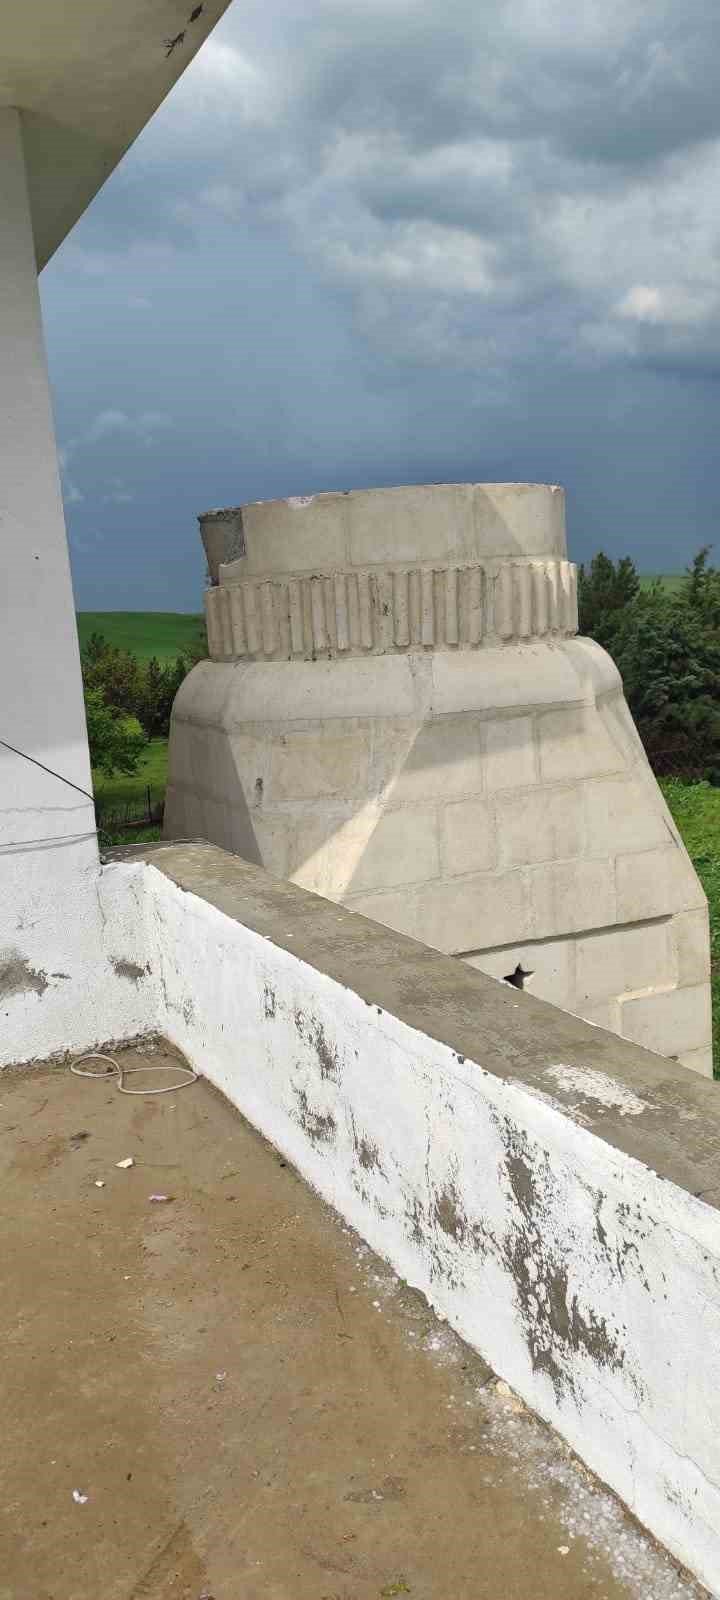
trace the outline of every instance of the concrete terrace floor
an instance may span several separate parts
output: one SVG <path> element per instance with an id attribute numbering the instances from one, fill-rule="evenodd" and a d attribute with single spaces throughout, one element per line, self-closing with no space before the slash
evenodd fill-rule
<path id="1" fill-rule="evenodd" d="M 218 1094 L 203 1082 L 174 1094 L 135 1100 L 118 1094 L 112 1082 L 90 1083 L 61 1067 L 0 1074 L 2 1449 L 0 1453 L 0 1600 L 372 1600 L 405 1593 L 419 1600 L 694 1600 L 706 1592 L 677 1570 L 546 1428 L 495 1382 L 491 1372 L 360 1241 Z M 129 1172 L 115 1167 L 128 1154 L 136 1160 Z M 149 1201 L 154 1191 L 173 1196 L 166 1204 Z M 161 1050 L 149 1060 L 178 1060 Z"/>

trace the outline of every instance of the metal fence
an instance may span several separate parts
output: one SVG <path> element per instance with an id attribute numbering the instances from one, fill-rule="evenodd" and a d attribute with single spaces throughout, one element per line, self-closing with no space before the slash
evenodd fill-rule
<path id="1" fill-rule="evenodd" d="M 144 795 L 135 796 L 120 806 L 115 803 L 106 803 L 99 797 L 95 801 L 96 825 L 110 832 L 128 831 L 162 825 L 164 809 L 164 791 L 154 791 L 147 785 Z"/>

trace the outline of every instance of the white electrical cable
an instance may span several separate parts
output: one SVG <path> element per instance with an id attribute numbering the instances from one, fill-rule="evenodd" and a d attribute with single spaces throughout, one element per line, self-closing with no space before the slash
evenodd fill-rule
<path id="1" fill-rule="evenodd" d="M 134 1073 L 143 1072 L 175 1070 L 175 1064 L 167 1063 L 148 1063 L 138 1066 L 127 1067 L 111 1056 L 95 1052 L 90 1052 L 75 1059 L 70 1065 L 70 1072 L 77 1076 L 103 1081 L 117 1076 L 117 1091 L 129 1095 L 152 1095 L 174 1092 L 190 1085 L 198 1080 L 198 1074 L 190 1068 L 177 1063 L 177 1070 L 188 1074 L 182 1082 L 154 1089 L 132 1089 L 124 1087 L 124 1078 Z M 88 1061 L 99 1061 L 107 1063 L 113 1068 L 112 1072 L 82 1071 L 79 1064 Z"/>

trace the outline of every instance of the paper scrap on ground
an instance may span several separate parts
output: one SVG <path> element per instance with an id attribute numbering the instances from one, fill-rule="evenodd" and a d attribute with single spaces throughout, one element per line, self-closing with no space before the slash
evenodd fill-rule
<path id="1" fill-rule="evenodd" d="M 128 1157 L 115 1164 L 117 1168 L 126 1170 L 134 1166 L 134 1157 Z"/>

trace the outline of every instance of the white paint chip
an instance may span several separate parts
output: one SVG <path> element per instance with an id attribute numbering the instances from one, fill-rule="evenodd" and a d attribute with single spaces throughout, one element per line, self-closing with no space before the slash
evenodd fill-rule
<path id="1" fill-rule="evenodd" d="M 83 1493 L 77 1489 L 72 1490 L 72 1498 L 75 1503 L 81 1505 L 88 1503 L 88 1495 Z"/>
<path id="2" fill-rule="evenodd" d="M 638 1116 L 648 1109 L 647 1104 L 622 1084 L 603 1073 L 590 1068 L 581 1068 L 557 1063 L 545 1069 L 544 1076 L 553 1080 L 557 1087 L 569 1093 L 579 1094 L 586 1100 L 594 1101 L 605 1109 L 617 1110 L 622 1116 Z"/>
<path id="3" fill-rule="evenodd" d="M 130 1156 L 116 1163 L 116 1167 L 120 1169 L 125 1170 L 132 1168 L 134 1165 L 134 1158 Z"/>

